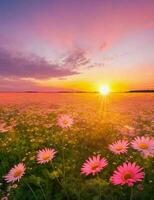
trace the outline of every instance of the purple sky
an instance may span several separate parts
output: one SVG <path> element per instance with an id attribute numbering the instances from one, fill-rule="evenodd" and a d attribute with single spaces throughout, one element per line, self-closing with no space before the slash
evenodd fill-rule
<path id="1" fill-rule="evenodd" d="M 63 89 L 88 90 L 92 91 L 97 89 L 103 84 L 109 84 L 113 90 L 142 89 L 154 89 L 154 58 L 153 54 L 154 50 L 154 0 L 136 0 L 132 1 L 124 0 L 97 0 L 93 1 L 89 0 L 35 0 L 31 1 L 19 0 L 0 0 L 0 91 L 8 91 L 39 90 L 43 91 Z"/>

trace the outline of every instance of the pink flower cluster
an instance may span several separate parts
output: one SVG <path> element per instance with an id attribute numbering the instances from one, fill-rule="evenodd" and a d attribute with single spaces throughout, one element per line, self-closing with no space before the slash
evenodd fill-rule
<path id="1" fill-rule="evenodd" d="M 134 162 L 133 163 L 129 162 L 124 162 L 123 164 L 117 167 L 110 179 L 110 182 L 115 185 L 122 185 L 126 184 L 129 186 L 133 186 L 135 182 L 140 182 L 144 178 L 144 174 L 143 169 Z M 84 163 L 81 169 L 81 174 L 83 174 L 87 176 L 90 175 L 95 175 L 103 170 L 108 164 L 108 162 L 106 158 L 99 155 L 94 155 L 90 157 L 89 157 Z M 152 138 L 141 136 L 143 137 L 136 137 L 131 143 L 131 147 L 140 152 L 146 156 L 153 156 L 154 154 L 154 139 Z M 26 169 L 26 165 L 25 167 L 24 163 L 19 163 L 12 168 L 4 178 L 8 183 L 18 181 L 24 176 Z M 36 160 L 38 164 L 43 164 L 47 163 L 55 158 L 56 153 L 57 153 L 55 149 L 49 148 L 45 148 L 38 151 L 36 156 Z M 109 150 L 115 154 L 119 155 L 120 154 L 127 153 L 128 148 L 130 143 L 126 140 L 118 140 L 111 144 L 109 144 Z M 73 125 L 73 120 L 70 116 L 66 115 L 62 115 L 58 118 L 57 123 L 59 127 L 64 128 L 64 129 L 69 128 Z M 131 136 L 134 132 L 134 130 L 129 127 L 125 127 L 129 133 L 129 135 L 131 131 Z"/>
<path id="2" fill-rule="evenodd" d="M 121 165 L 117 167 L 110 179 L 111 183 L 115 185 L 122 185 L 126 184 L 129 186 L 133 186 L 135 182 L 141 182 L 144 177 L 144 173 L 142 168 L 134 163 L 128 162 L 126 162 Z M 98 173 L 106 167 L 108 163 L 106 159 L 107 158 L 101 158 L 100 155 L 96 155 L 98 156 L 93 156 L 88 158 L 83 165 L 81 169 L 81 174 L 85 174 L 86 176 L 91 174 L 94 175 Z M 154 154 L 154 140 L 147 137 L 141 136 L 143 137 L 136 137 L 131 143 L 132 148 L 133 148 L 144 154 L 144 156 L 153 156 Z M 119 140 L 109 145 L 109 150 L 113 152 L 115 154 L 120 154 L 127 153 L 128 148 L 130 143 L 126 140 Z"/>
<path id="3" fill-rule="evenodd" d="M 120 128 L 120 131 L 122 135 L 131 136 L 135 136 L 136 131 L 134 127 L 126 125 L 122 128 Z"/>
<path id="4" fill-rule="evenodd" d="M 9 182 L 15 183 L 13 182 L 18 181 L 24 176 L 26 169 L 25 165 L 22 163 L 18 163 L 20 164 L 15 165 L 8 173 L 4 178 L 6 181 L 6 182 L 11 183 Z M 55 156 L 56 152 L 55 149 L 48 148 L 44 148 L 46 149 L 39 150 L 37 153 L 36 159 L 38 164 L 44 164 L 50 161 L 52 161 Z"/>
<path id="5" fill-rule="evenodd" d="M 149 137 L 143 137 L 145 136 L 140 137 L 138 136 L 132 140 L 131 145 L 132 148 L 138 151 L 144 155 L 145 157 L 149 156 L 153 157 L 154 155 L 154 139 Z M 129 144 L 130 143 L 126 140 L 119 140 L 109 145 L 109 150 L 113 152 L 114 154 L 118 154 L 127 153 L 128 148 Z"/>
<path id="6" fill-rule="evenodd" d="M 18 163 L 20 164 L 14 165 L 14 166 L 8 173 L 4 178 L 8 183 L 18 181 L 24 176 L 26 168 L 24 164 L 22 163 Z M 44 164 L 48 162 L 53 160 L 57 152 L 54 150 L 56 149 L 46 148 L 45 149 L 39 150 L 37 153 L 36 159 L 38 164 Z M 57 123 L 61 128 L 69 128 L 71 127 L 73 123 L 73 119 L 70 116 L 66 115 L 62 115 L 58 118 Z"/>
<path id="7" fill-rule="evenodd" d="M 135 164 L 137 163 L 126 162 L 121 165 L 117 167 L 117 168 L 113 173 L 113 174 L 110 179 L 111 183 L 115 185 L 122 185 L 126 184 L 129 186 L 133 186 L 135 182 L 141 182 L 144 177 L 144 172 L 142 172 L 142 168 L 137 165 Z M 94 175 L 98 173 L 106 167 L 108 163 L 106 159 L 107 158 L 101 158 L 100 155 L 96 155 L 98 156 L 93 156 L 86 160 L 81 169 L 81 174 L 85 174 L 86 176 L 91 174 Z"/>

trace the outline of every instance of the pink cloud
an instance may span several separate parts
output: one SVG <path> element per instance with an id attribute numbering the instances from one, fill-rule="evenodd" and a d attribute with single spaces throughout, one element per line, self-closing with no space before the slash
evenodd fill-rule
<path id="1" fill-rule="evenodd" d="M 104 2 L 103 4 L 96 2 L 90 3 L 90 5 L 85 4 L 78 6 L 78 3 L 72 10 L 71 8 L 76 5 L 64 6 L 60 6 L 52 10 L 52 12 L 42 13 L 42 15 L 37 17 L 35 23 L 35 27 L 38 32 L 39 37 L 43 40 L 50 43 L 56 46 L 66 48 L 71 48 L 75 45 L 79 45 L 93 49 L 101 48 L 102 44 L 105 44 L 105 48 L 106 50 L 120 40 L 132 34 L 150 27 L 154 19 L 153 11 L 154 9 L 154 4 L 152 1 L 148 1 L 146 4 L 140 0 L 140 3 L 131 2 L 127 3 L 126 2 L 122 2 L 118 4 Z"/>

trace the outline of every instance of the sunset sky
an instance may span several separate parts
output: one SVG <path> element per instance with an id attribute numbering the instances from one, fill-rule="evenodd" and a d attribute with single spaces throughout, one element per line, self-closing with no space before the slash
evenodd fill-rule
<path id="1" fill-rule="evenodd" d="M 33 90 L 44 91 L 73 90 L 96 91 L 101 85 L 105 84 L 110 85 L 113 91 L 119 91 L 135 89 L 154 89 L 154 0 L 57 0 L 0 0 L 0 91 L 22 91 Z"/>

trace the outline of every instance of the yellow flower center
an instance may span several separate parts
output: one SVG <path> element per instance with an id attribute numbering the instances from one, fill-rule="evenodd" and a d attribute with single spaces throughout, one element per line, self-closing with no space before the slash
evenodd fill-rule
<path id="1" fill-rule="evenodd" d="M 50 157 L 50 155 L 46 153 L 46 154 L 43 155 L 43 160 L 48 160 Z"/>
<path id="2" fill-rule="evenodd" d="M 123 179 L 126 180 L 133 178 L 132 177 L 132 173 L 128 172 L 125 172 L 123 176 Z"/>
<path id="3" fill-rule="evenodd" d="M 148 149 L 148 145 L 145 143 L 140 143 L 138 146 L 142 149 Z"/>
<path id="4" fill-rule="evenodd" d="M 14 178 L 18 177 L 22 175 L 22 170 L 21 169 L 17 169 L 14 173 Z"/>
<path id="5" fill-rule="evenodd" d="M 123 146 L 120 146 L 120 145 L 116 147 L 117 152 L 118 151 L 123 150 Z"/>
<path id="6" fill-rule="evenodd" d="M 65 120 L 64 119 L 63 124 L 67 125 L 69 123 L 67 122 L 69 121 Z"/>
<path id="7" fill-rule="evenodd" d="M 96 170 L 99 166 L 99 164 L 97 163 L 93 163 L 91 166 L 92 170 Z"/>

